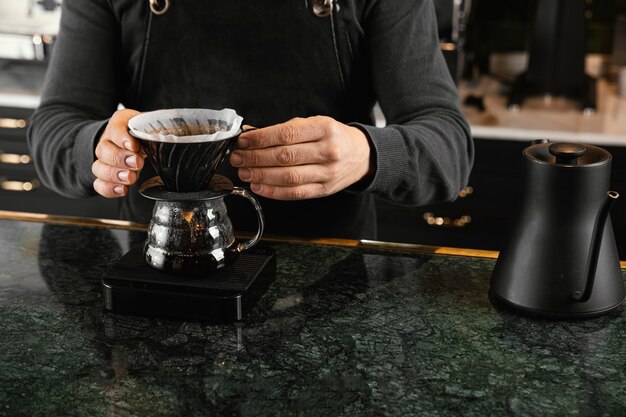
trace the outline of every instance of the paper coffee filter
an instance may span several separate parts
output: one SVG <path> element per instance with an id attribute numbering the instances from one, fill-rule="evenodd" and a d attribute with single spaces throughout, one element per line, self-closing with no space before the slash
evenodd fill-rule
<path id="1" fill-rule="evenodd" d="M 175 109 L 159 110 L 140 114 L 130 119 L 128 125 L 131 134 L 136 137 L 150 141 L 188 143 L 218 141 L 233 137 L 240 133 L 240 129 L 243 119 L 232 109 L 226 108 L 221 110 L 199 109 Z"/>

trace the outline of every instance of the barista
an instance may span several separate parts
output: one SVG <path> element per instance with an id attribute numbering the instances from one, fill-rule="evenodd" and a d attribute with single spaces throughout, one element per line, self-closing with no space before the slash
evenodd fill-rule
<path id="1" fill-rule="evenodd" d="M 439 50 L 432 0 L 320 0 L 259 3 L 240 0 L 226 2 L 131 0 L 94 1 L 64 0 L 60 34 L 50 64 L 40 106 L 36 111 L 27 137 L 43 184 L 69 197 L 85 197 L 97 193 L 110 198 L 122 197 L 120 217 L 130 220 L 148 222 L 151 203 L 137 194 L 137 185 L 156 173 L 146 164 L 137 141 L 127 134 L 127 121 L 138 112 L 174 107 L 234 108 L 247 123 L 261 128 L 241 135 L 234 151 L 217 172 L 248 185 L 261 199 L 269 234 L 376 238 L 374 195 L 399 204 L 416 205 L 452 200 L 467 181 L 474 152 L 467 124 L 459 110 L 457 93 Z M 234 201 L 228 212 L 236 228 L 255 230 L 254 218 Z M 378 100 L 388 122 L 385 128 L 374 128 L 371 109 Z M 120 103 L 127 109 L 116 111 Z"/>

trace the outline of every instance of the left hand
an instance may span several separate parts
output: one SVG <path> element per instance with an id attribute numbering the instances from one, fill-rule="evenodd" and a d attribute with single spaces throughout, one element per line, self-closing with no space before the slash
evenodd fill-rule
<path id="1" fill-rule="evenodd" d="M 357 128 L 345 125 L 325 115 L 306 118 L 296 118 L 284 123 L 243 133 L 238 139 L 237 148 L 230 156 L 230 161 L 233 166 L 238 168 L 238 175 L 242 180 L 250 183 L 252 191 L 264 197 L 281 200 L 300 200 L 328 196 L 344 189 L 367 176 L 372 169 L 370 162 L 370 145 L 363 132 Z"/>

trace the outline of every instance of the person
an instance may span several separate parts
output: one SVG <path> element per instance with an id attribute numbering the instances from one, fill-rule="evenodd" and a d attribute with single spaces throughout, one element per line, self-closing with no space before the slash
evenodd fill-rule
<path id="1" fill-rule="evenodd" d="M 127 133 L 127 121 L 139 112 L 168 108 L 232 108 L 244 117 L 244 123 L 259 128 L 240 135 L 236 148 L 217 171 L 239 184 L 248 185 L 259 197 L 266 216 L 266 232 L 280 235 L 376 239 L 375 196 L 399 204 L 415 206 L 453 200 L 467 182 L 473 159 L 473 146 L 469 128 L 459 108 L 457 91 L 440 52 L 434 8 L 431 0 L 298 0 L 262 3 L 239 0 L 224 2 L 157 0 L 63 1 L 61 27 L 48 69 L 40 105 L 33 116 L 27 136 L 42 183 L 65 196 L 80 198 L 97 194 L 110 198 L 122 197 L 120 218 L 148 223 L 153 203 L 137 194 L 138 184 L 157 174 L 145 160 L 137 141 Z M 256 230 L 256 219 L 244 201 L 230 200 L 229 215 L 236 229 Z M 371 108 L 378 102 L 387 122 L 386 127 L 375 127 Z"/>

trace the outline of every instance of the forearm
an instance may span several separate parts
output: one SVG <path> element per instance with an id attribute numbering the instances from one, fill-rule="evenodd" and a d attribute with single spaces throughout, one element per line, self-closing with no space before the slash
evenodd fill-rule
<path id="1" fill-rule="evenodd" d="M 407 123 L 389 125 L 384 128 L 355 124 L 365 132 L 373 148 L 376 167 L 374 176 L 363 192 L 370 192 L 384 199 L 398 204 L 418 206 L 438 202 L 454 200 L 460 191 L 467 183 L 471 168 L 473 153 L 469 128 L 463 117 L 453 112 L 436 111 L 431 114 L 422 115 Z"/>
<path id="2" fill-rule="evenodd" d="M 94 146 L 102 130 L 106 124 L 106 120 L 93 120 L 76 109 L 66 105 L 56 104 L 40 106 L 34 114 L 28 133 L 28 141 L 39 177 L 45 186 L 62 195 L 69 197 L 77 198 L 90 196 L 95 194 L 92 185 L 95 178 L 91 172 L 91 166 L 94 160 Z"/>
<path id="3" fill-rule="evenodd" d="M 384 128 L 358 125 L 367 135 L 374 152 L 373 160 L 376 165 L 375 175 L 363 190 L 399 204 L 421 205 L 454 199 L 467 182 L 473 159 L 473 145 L 469 128 L 460 110 L 457 92 L 439 49 L 434 9 L 431 0 L 415 0 L 393 1 L 376 1 L 370 18 L 366 20 L 366 34 L 376 95 L 388 123 Z"/>
<path id="4" fill-rule="evenodd" d="M 95 144 L 107 120 L 119 104 L 119 84 L 120 76 L 118 23 L 107 2 L 80 0 L 68 0 L 63 2 L 61 28 L 47 72 L 40 106 L 34 113 L 27 137 L 38 174 L 44 185 L 66 196 L 79 198 L 95 194 L 92 185 L 95 178 L 91 173 Z"/>

